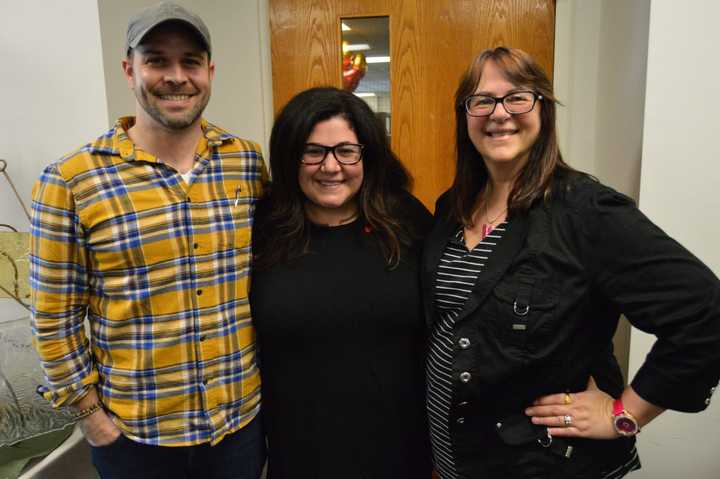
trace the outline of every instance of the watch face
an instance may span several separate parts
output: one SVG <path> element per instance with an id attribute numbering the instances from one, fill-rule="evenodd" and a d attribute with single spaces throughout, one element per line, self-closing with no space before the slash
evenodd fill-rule
<path id="1" fill-rule="evenodd" d="M 621 434 L 628 435 L 635 434 L 637 430 L 637 426 L 635 422 L 630 419 L 626 417 L 616 417 L 615 423 L 617 431 Z"/>

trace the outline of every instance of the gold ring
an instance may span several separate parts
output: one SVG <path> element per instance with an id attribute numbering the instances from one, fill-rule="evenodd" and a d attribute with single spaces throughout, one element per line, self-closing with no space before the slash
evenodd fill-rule
<path id="1" fill-rule="evenodd" d="M 571 404 L 572 402 L 572 396 L 569 394 L 571 393 L 565 393 L 564 399 L 564 403 L 567 405 Z"/>

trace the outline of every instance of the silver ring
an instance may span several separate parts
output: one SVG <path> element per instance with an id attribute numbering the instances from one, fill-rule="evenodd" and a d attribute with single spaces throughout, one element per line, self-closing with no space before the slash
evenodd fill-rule
<path id="1" fill-rule="evenodd" d="M 562 418 L 565 426 L 571 426 L 573 421 L 573 419 L 571 415 L 566 415 Z"/>

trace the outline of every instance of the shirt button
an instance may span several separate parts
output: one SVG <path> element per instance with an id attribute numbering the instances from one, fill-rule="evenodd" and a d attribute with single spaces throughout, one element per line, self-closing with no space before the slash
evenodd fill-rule
<path id="1" fill-rule="evenodd" d="M 709 397 L 705 399 L 705 405 L 710 405 L 711 401 L 711 398 Z"/>
<path id="2" fill-rule="evenodd" d="M 198 289 L 196 292 L 196 293 L 198 296 L 202 295 L 203 291 L 202 289 Z"/>
<path id="3" fill-rule="evenodd" d="M 467 349 L 470 345 L 471 344 L 469 339 L 464 337 L 459 339 L 458 344 L 461 349 Z"/>
<path id="4" fill-rule="evenodd" d="M 199 247 L 199 243 L 195 242 L 194 244 L 193 242 L 193 249 L 198 249 Z"/>
<path id="5" fill-rule="evenodd" d="M 207 336 L 205 335 L 201 335 L 199 339 L 200 339 L 201 342 L 204 342 L 207 338 Z"/>
<path id="6" fill-rule="evenodd" d="M 503 425 L 501 424 L 503 423 L 500 422 L 496 423 L 496 427 L 497 429 L 501 429 Z"/>
<path id="7" fill-rule="evenodd" d="M 456 422 L 459 424 L 464 424 L 465 420 L 465 418 L 464 417 L 461 417 L 457 418 Z"/>
<path id="8" fill-rule="evenodd" d="M 471 378 L 471 374 L 469 372 L 465 371 L 465 372 L 460 373 L 459 377 L 460 381 L 464 383 L 468 383 L 469 382 Z"/>

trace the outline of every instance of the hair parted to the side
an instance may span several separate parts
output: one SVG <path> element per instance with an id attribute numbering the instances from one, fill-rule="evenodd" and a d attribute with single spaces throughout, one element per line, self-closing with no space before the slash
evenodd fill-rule
<path id="1" fill-rule="evenodd" d="M 541 127 L 538 139 L 532 147 L 527 162 L 519 173 L 508 199 L 508 216 L 528 210 L 535 201 L 541 198 L 549 198 L 553 190 L 553 176 L 560 170 L 573 171 L 562 159 L 559 148 L 556 126 L 556 101 L 549 78 L 531 56 L 521 50 L 502 46 L 492 49 L 487 49 L 478 54 L 462 77 L 455 96 L 456 136 L 456 174 L 450 191 L 453 217 L 462 224 L 471 225 L 473 213 L 477 206 L 478 199 L 488 186 L 488 171 L 481 155 L 476 149 L 469 136 L 464 102 L 467 97 L 474 93 L 481 80 L 484 67 L 488 62 L 493 62 L 510 82 L 520 87 L 531 89 L 542 96 L 540 113 Z"/>
<path id="2" fill-rule="evenodd" d="M 308 252 L 310 224 L 303 209 L 306 199 L 299 185 L 298 174 L 306 142 L 315 126 L 320 122 L 339 116 L 346 120 L 364 146 L 362 159 L 363 183 L 357 195 L 359 214 L 377 238 L 389 267 L 395 267 L 400 260 L 401 248 L 410 243 L 412 234 L 399 222 L 395 208 L 398 198 L 410 188 L 411 177 L 391 150 L 384 127 L 366 103 L 352 93 L 332 87 L 317 87 L 299 93 L 288 102 L 278 114 L 271 132 L 269 157 L 272 181 L 269 194 L 261 203 L 261 223 L 255 227 L 258 235 L 254 244 L 255 260 L 254 267 L 265 269 L 285 261 L 297 258 Z"/>

